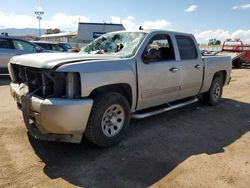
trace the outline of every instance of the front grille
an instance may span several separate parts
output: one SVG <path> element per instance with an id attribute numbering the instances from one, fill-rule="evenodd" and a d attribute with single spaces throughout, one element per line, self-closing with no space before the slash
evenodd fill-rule
<path id="1" fill-rule="evenodd" d="M 30 67 L 12 64 L 12 69 L 15 76 L 15 80 L 12 80 L 15 82 L 21 84 L 21 83 L 25 83 L 28 87 L 30 92 L 37 96 L 44 98 L 59 97 L 66 97 L 66 73 L 54 72 L 56 71 L 45 69 L 41 69 Z"/>

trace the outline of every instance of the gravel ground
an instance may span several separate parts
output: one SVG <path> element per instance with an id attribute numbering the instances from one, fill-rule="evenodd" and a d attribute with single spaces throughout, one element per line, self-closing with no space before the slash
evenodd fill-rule
<path id="1" fill-rule="evenodd" d="M 242 69 L 234 69 L 232 73 L 232 80 L 229 86 L 225 87 L 222 103 L 214 108 L 197 103 L 184 108 L 172 111 L 142 120 L 133 120 L 127 137 L 118 145 L 111 148 L 104 149 L 96 147 L 84 139 L 81 144 L 72 144 L 38 141 L 28 135 L 23 122 L 21 114 L 10 95 L 8 85 L 10 81 L 7 76 L 0 76 L 0 187 L 76 187 L 134 187 L 203 187 L 249 187 L 250 181 L 250 80 L 250 66 Z"/>

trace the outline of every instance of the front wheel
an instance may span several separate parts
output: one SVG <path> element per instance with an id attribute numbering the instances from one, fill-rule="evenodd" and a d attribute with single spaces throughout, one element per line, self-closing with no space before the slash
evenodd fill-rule
<path id="1" fill-rule="evenodd" d="M 128 128 L 130 120 L 130 106 L 126 98 L 122 95 L 118 93 L 112 92 L 113 93 L 108 93 L 100 95 L 94 98 L 94 103 L 92 109 L 86 129 L 85 134 L 88 140 L 97 145 L 102 147 L 106 147 L 111 146 L 117 143 L 122 139 L 126 132 Z"/>
<path id="2" fill-rule="evenodd" d="M 209 91 L 203 94 L 204 102 L 205 100 L 206 104 L 209 104 L 207 105 L 213 106 L 217 105 L 220 101 L 222 95 L 223 89 L 223 85 L 221 77 L 215 77 L 213 80 L 211 85 Z"/>

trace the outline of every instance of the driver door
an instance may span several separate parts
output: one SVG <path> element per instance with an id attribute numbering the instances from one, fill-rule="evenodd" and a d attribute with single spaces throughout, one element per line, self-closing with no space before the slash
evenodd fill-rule
<path id="1" fill-rule="evenodd" d="M 153 36 L 144 51 L 142 57 L 138 61 L 138 95 L 138 110 L 151 107 L 169 102 L 178 99 L 180 90 L 180 79 L 179 62 L 176 61 L 175 56 L 174 49 L 171 37 L 166 34 L 158 34 Z"/>

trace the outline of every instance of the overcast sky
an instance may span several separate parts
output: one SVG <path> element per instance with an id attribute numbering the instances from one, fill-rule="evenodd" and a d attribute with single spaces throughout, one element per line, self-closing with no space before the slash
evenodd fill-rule
<path id="1" fill-rule="evenodd" d="M 212 0 L 208 1 L 202 0 L 178 0 L 174 1 L 166 0 L 105 0 L 76 0 L 72 1 L 60 0 L 27 0 L 23 1 L 13 0 L 0 0 L 0 28 L 38 28 L 38 22 L 34 14 L 34 10 L 43 10 L 44 12 L 42 23 L 42 28 L 59 28 L 65 31 L 76 31 L 78 21 L 85 22 L 95 22 L 118 23 L 124 24 L 125 28 L 131 30 L 138 29 L 141 24 L 145 28 L 166 29 L 194 33 L 200 43 L 206 42 L 210 38 L 216 38 L 222 40 L 226 38 L 241 38 L 246 42 L 250 43 L 250 1 L 244 0 L 222 0 L 218 1 Z"/>

